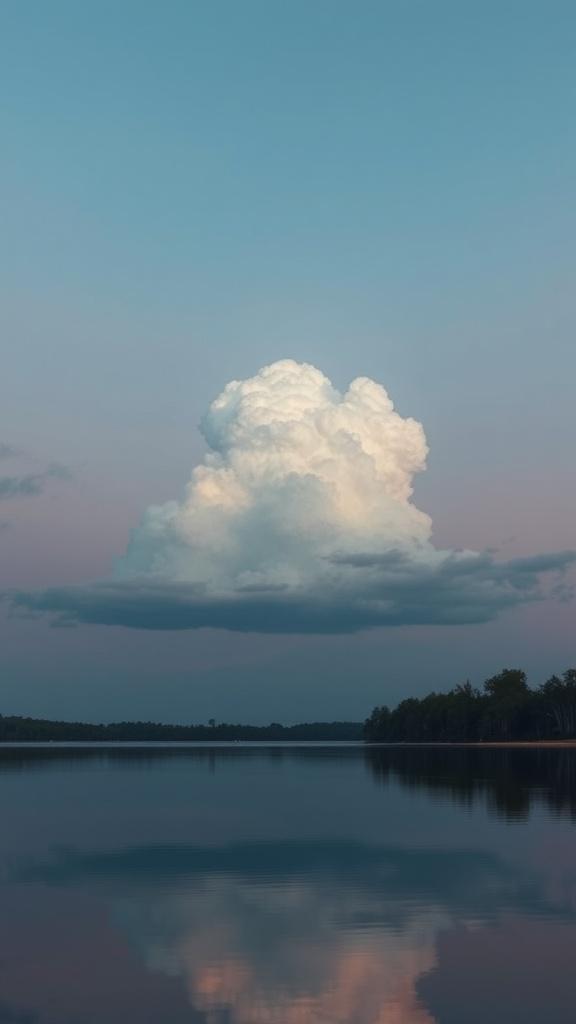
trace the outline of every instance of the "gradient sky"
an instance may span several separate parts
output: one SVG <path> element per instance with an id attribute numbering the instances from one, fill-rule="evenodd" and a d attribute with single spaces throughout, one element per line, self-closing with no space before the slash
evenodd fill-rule
<path id="1" fill-rule="evenodd" d="M 196 427 L 208 404 L 230 379 L 249 377 L 265 364 L 284 357 L 315 363 L 341 388 L 363 373 L 384 384 L 402 414 L 422 421 L 431 449 L 427 471 L 416 482 L 416 503 L 433 517 L 436 544 L 496 550 L 511 557 L 576 547 L 574 282 L 576 146 L 574 135 L 576 12 L 571 2 L 303 2 L 91 2 L 4 2 L 0 22 L 0 216 L 1 424 L 0 477 L 36 478 L 35 493 L 0 497 L 0 586 L 31 588 L 106 578 L 146 505 L 179 496 L 205 446 Z M 233 635 L 214 631 L 156 634 L 97 626 L 55 629 L 44 621 L 7 618 L 1 623 L 1 711 L 68 718 L 243 719 L 363 718 L 373 705 L 469 678 L 476 683 L 506 664 L 525 666 L 533 683 L 576 662 L 574 603 L 544 602 L 507 613 L 491 625 L 383 629 L 347 637 Z"/>

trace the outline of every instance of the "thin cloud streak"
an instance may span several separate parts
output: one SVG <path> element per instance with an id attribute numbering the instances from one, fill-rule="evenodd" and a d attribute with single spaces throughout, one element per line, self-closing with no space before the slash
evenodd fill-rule
<path id="1" fill-rule="evenodd" d="M 6 443 L 0 442 L 0 460 L 13 458 L 17 457 L 21 453 L 15 447 L 11 445 Z"/>
<path id="2" fill-rule="evenodd" d="M 40 472 L 17 475 L 7 475 L 0 477 L 0 500 L 10 500 L 31 497 L 36 497 L 42 494 L 51 481 L 71 482 L 74 478 L 74 474 L 66 467 L 58 463 L 53 463 L 46 469 Z"/>

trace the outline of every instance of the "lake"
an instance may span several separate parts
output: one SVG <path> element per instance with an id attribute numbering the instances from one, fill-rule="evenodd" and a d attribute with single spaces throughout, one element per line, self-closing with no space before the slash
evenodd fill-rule
<path id="1" fill-rule="evenodd" d="M 364 747 L 358 745 L 236 746 L 0 748 L 0 1024 L 501 1024 L 572 1024 L 576 1017 L 576 750 Z"/>

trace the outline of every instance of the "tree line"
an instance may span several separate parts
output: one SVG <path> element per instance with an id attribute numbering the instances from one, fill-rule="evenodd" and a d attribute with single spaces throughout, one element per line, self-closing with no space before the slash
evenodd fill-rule
<path id="1" fill-rule="evenodd" d="M 107 724 L 94 724 L 46 720 L 24 717 L 0 715 L 0 743 L 17 742 L 148 742 L 169 741 L 173 742 L 280 741 L 341 741 L 362 739 L 362 722 L 324 722 L 304 723 L 288 726 L 277 723 L 261 726 L 221 723 L 212 720 L 206 725 L 174 725 L 151 722 L 122 722 Z"/>
<path id="2" fill-rule="evenodd" d="M 481 690 L 466 682 L 445 693 L 433 692 L 422 698 L 409 698 L 402 701 L 394 709 L 384 706 L 375 707 L 364 726 L 364 737 L 367 742 L 505 742 L 517 740 L 555 740 L 576 738 L 576 669 L 568 669 L 560 676 L 554 675 L 534 690 L 528 686 L 526 674 L 521 669 L 503 669 L 500 673 L 486 680 Z"/>

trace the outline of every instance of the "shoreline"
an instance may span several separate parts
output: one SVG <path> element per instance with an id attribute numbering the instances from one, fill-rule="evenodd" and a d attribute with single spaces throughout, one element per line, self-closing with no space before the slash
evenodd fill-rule
<path id="1" fill-rule="evenodd" d="M 393 749 L 442 749 L 451 748 L 490 749 L 498 748 L 511 749 L 576 749 L 576 739 L 562 740 L 472 741 L 383 742 L 368 742 L 361 740 L 221 740 L 193 740 L 189 741 L 167 740 L 80 740 L 0 741 L 0 750 L 27 749 L 107 749 L 128 748 L 132 749 L 189 748 L 293 748 L 297 747 L 306 748 L 359 748 L 364 750 L 388 748 Z"/>

